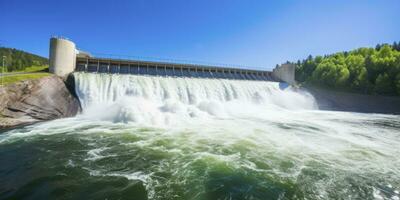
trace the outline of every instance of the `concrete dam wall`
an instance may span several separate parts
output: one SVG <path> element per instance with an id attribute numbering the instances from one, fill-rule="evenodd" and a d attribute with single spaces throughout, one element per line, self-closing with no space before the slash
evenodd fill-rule
<path id="1" fill-rule="evenodd" d="M 232 67 L 195 64 L 189 64 L 165 62 L 161 62 L 137 60 L 130 60 L 116 59 L 93 57 L 89 54 L 75 49 L 75 45 L 72 41 L 62 38 L 50 38 L 50 72 L 63 77 L 75 71 L 79 71 L 95 73 L 130 74 L 160 76 L 183 77 L 206 78 L 228 79 L 247 80 L 270 81 L 286 82 L 290 84 L 294 84 L 294 66 L 290 65 L 284 65 L 276 67 L 273 71 L 246 69 Z"/>
<path id="2" fill-rule="evenodd" d="M 232 79 L 250 80 L 271 81 L 278 81 L 273 77 L 272 72 L 266 71 L 253 70 L 229 68 L 225 68 L 210 66 L 193 65 L 174 63 L 151 62 L 147 61 L 122 60 L 99 58 L 77 58 L 77 63 L 75 71 L 93 72 L 100 73 L 125 74 L 150 75 L 155 76 L 187 77 L 200 78 L 209 78 Z"/>

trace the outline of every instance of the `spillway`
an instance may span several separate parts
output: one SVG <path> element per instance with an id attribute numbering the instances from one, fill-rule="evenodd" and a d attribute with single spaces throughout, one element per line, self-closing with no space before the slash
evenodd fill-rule
<path id="1" fill-rule="evenodd" d="M 215 79 L 182 78 L 128 75 L 96 74 L 90 73 L 75 73 L 76 88 L 76 92 L 81 101 L 85 115 L 89 113 L 99 116 L 106 112 L 105 117 L 113 117 L 117 120 L 130 121 L 138 121 L 147 120 L 147 122 L 163 120 L 162 124 L 170 118 L 176 118 L 174 119 L 203 117 L 207 115 L 228 116 L 237 112 L 248 112 L 248 114 L 262 114 L 267 109 L 275 110 L 284 109 L 290 109 L 294 110 L 305 109 L 316 109 L 317 107 L 313 97 L 305 91 L 299 91 L 292 88 L 287 84 L 275 82 L 268 82 Z M 261 110 L 255 112 L 256 107 L 261 108 Z M 113 113 L 118 116 L 110 116 Z M 245 110 L 246 106 L 250 110 Z M 105 109 L 109 110 L 104 113 Z"/>

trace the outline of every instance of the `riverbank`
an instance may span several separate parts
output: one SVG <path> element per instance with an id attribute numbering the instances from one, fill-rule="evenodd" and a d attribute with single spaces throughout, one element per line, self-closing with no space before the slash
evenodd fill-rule
<path id="1" fill-rule="evenodd" d="M 307 86 L 303 87 L 312 94 L 316 100 L 320 110 L 344 111 L 353 112 L 371 113 L 392 114 L 400 114 L 400 97 L 390 96 L 368 95 L 354 93 L 344 92 L 335 91 L 316 87 Z"/>
<path id="2" fill-rule="evenodd" d="M 75 116 L 79 112 L 80 108 L 79 100 L 74 95 L 73 90 L 68 88 L 68 81 L 64 82 L 64 80 L 54 75 L 46 77 L 30 80 L 21 81 L 17 83 L 1 87 L 0 88 L 0 128 L 12 127 L 43 121 Z"/>

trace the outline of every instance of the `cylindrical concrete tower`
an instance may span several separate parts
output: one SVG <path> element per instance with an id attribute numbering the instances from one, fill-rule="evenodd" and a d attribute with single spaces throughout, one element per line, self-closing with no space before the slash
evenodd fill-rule
<path id="1" fill-rule="evenodd" d="M 52 37 L 50 40 L 49 63 L 49 70 L 50 72 L 59 76 L 63 76 L 63 77 L 67 75 L 75 70 L 76 56 L 76 51 L 75 44 L 72 42 L 66 39 Z"/>

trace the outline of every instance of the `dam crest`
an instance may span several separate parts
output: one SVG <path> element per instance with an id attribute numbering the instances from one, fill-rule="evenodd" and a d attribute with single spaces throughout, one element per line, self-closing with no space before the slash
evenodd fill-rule
<path id="1" fill-rule="evenodd" d="M 119 74 L 128 74 L 170 77 L 187 77 L 200 78 L 223 79 L 246 80 L 285 82 L 291 84 L 295 84 L 294 76 L 295 66 L 290 64 L 283 64 L 276 67 L 273 71 L 249 69 L 245 69 L 227 65 L 222 66 L 187 63 L 164 62 L 156 61 L 105 58 L 101 57 L 94 57 L 89 53 L 77 50 L 75 44 L 71 41 L 64 38 L 52 37 L 50 40 L 50 67 L 50 72 L 60 76 L 64 77 L 73 72 L 77 71 L 81 72 Z"/>

